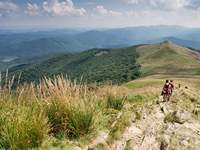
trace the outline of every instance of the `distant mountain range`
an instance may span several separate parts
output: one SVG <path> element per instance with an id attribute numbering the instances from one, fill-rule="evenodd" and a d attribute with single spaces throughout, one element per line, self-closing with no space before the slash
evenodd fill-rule
<path id="1" fill-rule="evenodd" d="M 187 28 L 183 27 L 175 26 L 151 26 L 149 27 L 135 27 L 112 29 L 106 29 L 85 31 L 77 30 L 60 30 L 32 32 L 18 33 L 6 32 L 0 29 L 0 52 L 1 56 L 6 56 L 10 55 L 19 56 L 38 56 L 45 55 L 51 53 L 69 52 L 80 51 L 93 48 L 116 48 L 138 44 L 153 42 L 159 42 L 162 40 L 173 37 L 174 41 L 178 41 L 181 45 L 185 43 L 184 45 L 200 49 L 200 47 L 198 43 L 200 38 L 200 29 Z"/>
<path id="2" fill-rule="evenodd" d="M 127 47 L 133 45 L 146 43 L 147 44 L 156 43 L 161 42 L 167 40 L 173 41 L 175 43 L 186 47 L 190 47 L 196 49 L 200 49 L 200 29 L 196 28 L 189 28 L 177 26 L 150 26 L 148 27 L 143 26 L 139 27 L 133 27 L 110 29 L 98 29 L 94 30 L 82 29 L 68 29 L 37 31 L 29 31 L 17 32 L 6 30 L 0 29 L 0 57 L 12 57 L 17 58 L 23 63 L 27 63 L 27 58 L 29 60 L 35 57 L 49 57 L 49 55 L 53 55 L 61 53 L 70 53 L 83 51 L 88 49 L 97 48 L 118 48 Z M 11 62 L 4 62 L 0 61 L 0 71 L 3 68 L 10 67 L 16 64 L 14 60 Z"/>
<path id="3" fill-rule="evenodd" d="M 196 51 L 175 44 L 169 41 L 167 41 L 157 44 L 148 44 L 115 49 L 93 49 L 78 53 L 74 54 L 67 54 L 58 56 L 39 63 L 35 63 L 27 65 L 22 65 L 15 67 L 10 70 L 12 75 L 16 75 L 22 73 L 21 80 L 23 82 L 39 81 L 41 79 L 45 76 L 50 77 L 60 74 L 66 74 L 72 79 L 82 79 L 88 83 L 99 82 L 106 82 L 110 81 L 114 83 L 120 83 L 127 82 L 142 76 L 156 75 L 160 74 L 164 75 L 179 76 L 187 76 L 200 75 L 200 53 Z"/>

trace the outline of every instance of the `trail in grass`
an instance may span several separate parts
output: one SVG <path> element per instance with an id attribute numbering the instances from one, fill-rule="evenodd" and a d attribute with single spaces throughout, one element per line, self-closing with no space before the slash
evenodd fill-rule
<path id="1" fill-rule="evenodd" d="M 91 144 L 85 147 L 84 150 L 94 149 L 98 150 L 98 148 L 94 147 L 100 144 L 104 145 L 103 149 L 108 150 L 163 150 L 178 149 L 185 150 L 190 149 L 197 150 L 200 146 L 200 119 L 194 117 L 192 113 L 195 108 L 199 109 L 199 101 L 196 102 L 195 100 L 199 100 L 200 91 L 193 89 L 188 89 L 182 88 L 176 90 L 173 96 L 169 102 L 162 102 L 162 98 L 155 99 L 160 103 L 152 105 L 150 108 L 144 108 L 141 113 L 142 116 L 141 119 L 134 122 L 132 122 L 130 126 L 126 128 L 122 135 L 116 140 L 109 144 L 107 142 L 110 133 L 104 133 L 100 134 L 97 138 L 93 140 Z M 121 114 L 120 112 L 116 120 L 113 124 L 113 127 L 117 121 L 120 121 Z M 176 114 L 170 118 L 170 114 Z M 195 101 L 194 103 L 190 100 Z"/>

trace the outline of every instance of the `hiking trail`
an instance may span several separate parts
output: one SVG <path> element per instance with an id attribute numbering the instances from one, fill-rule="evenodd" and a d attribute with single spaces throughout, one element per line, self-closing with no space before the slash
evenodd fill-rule
<path id="1" fill-rule="evenodd" d="M 130 126 L 125 129 L 123 133 L 118 140 L 113 141 L 111 144 L 107 144 L 107 139 L 110 133 L 102 133 L 89 145 L 82 149 L 84 150 L 94 149 L 99 144 L 103 144 L 107 150 L 164 150 L 179 149 L 183 150 L 192 149 L 197 150 L 200 146 L 200 119 L 194 119 L 193 114 L 193 109 L 200 109 L 199 104 L 194 103 L 188 104 L 190 105 L 185 105 L 186 99 L 190 98 L 199 99 L 200 92 L 199 91 L 182 88 L 174 91 L 174 94 L 169 102 L 162 102 L 162 98 L 160 97 L 155 100 L 159 103 L 153 105 L 150 110 L 146 108 L 142 110 L 141 119 L 136 121 L 133 121 Z M 113 123 L 113 127 L 117 121 L 120 121 L 121 113 L 119 113 L 117 120 Z M 189 96 L 193 96 L 192 98 Z"/>

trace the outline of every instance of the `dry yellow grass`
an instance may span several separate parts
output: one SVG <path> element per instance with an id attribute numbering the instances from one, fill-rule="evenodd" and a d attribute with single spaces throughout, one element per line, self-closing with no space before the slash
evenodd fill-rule
<path id="1" fill-rule="evenodd" d="M 0 112 L 0 144 L 1 148 L 24 149 L 36 147 L 40 146 L 45 139 L 50 136 L 60 137 L 70 139 L 77 139 L 87 137 L 92 138 L 99 130 L 109 128 L 112 123 L 110 119 L 113 117 L 113 112 L 115 113 L 119 110 L 113 111 L 106 111 L 109 109 L 118 109 L 123 107 L 123 97 L 129 92 L 128 88 L 111 85 L 106 85 L 98 87 L 89 87 L 83 83 L 79 84 L 75 81 L 71 81 L 62 76 L 58 76 L 53 79 L 48 79 L 46 78 L 36 85 L 32 83 L 30 84 L 20 85 L 13 89 L 13 81 L 8 81 L 6 85 L 1 86 L 0 95 L 0 105 L 1 103 Z M 26 143 L 27 137 L 23 135 L 29 136 L 29 142 L 38 144 L 22 144 Z M 30 133 L 29 134 L 25 128 L 30 128 Z M 33 136 L 32 132 L 39 135 L 37 137 Z M 5 115 L 9 112 L 13 112 L 12 115 Z M 28 116 L 35 120 L 27 119 Z M 4 123 L 4 119 L 10 121 Z M 19 136 L 10 136 L 15 135 L 18 133 Z M 37 116 L 42 113 L 41 117 Z M 32 125 L 32 129 L 28 124 Z M 26 124 L 21 124 L 22 121 Z M 21 126 L 23 128 L 16 128 Z M 17 120 L 13 119 L 17 117 Z M 10 132 L 7 132 L 8 128 Z M 14 143 L 10 141 L 16 141 Z M 108 98 L 109 100 L 109 106 L 108 103 Z M 34 111 L 37 110 L 37 113 Z"/>

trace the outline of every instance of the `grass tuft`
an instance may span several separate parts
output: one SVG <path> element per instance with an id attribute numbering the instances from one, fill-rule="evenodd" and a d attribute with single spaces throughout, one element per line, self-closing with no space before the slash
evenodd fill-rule
<path id="1" fill-rule="evenodd" d="M 121 97 L 109 95 L 107 98 L 107 108 L 113 108 L 111 109 L 121 110 L 123 108 L 125 101 L 126 97 Z"/>
<path id="2" fill-rule="evenodd" d="M 49 129 L 48 124 L 47 118 L 41 108 L 36 105 L 36 104 L 31 106 L 27 106 L 20 104 L 14 104 L 13 102 L 9 102 L 4 105 L 4 106 L 5 107 L 0 109 L 0 147 L 4 149 L 8 149 L 17 150 L 19 149 L 24 150 L 40 146 L 48 134 Z"/>
<path id="3" fill-rule="evenodd" d="M 91 131 L 94 124 L 94 113 L 92 109 L 81 109 L 78 107 L 72 107 L 68 112 L 68 132 L 67 134 L 69 138 L 77 138 L 84 135 L 89 133 Z"/>

